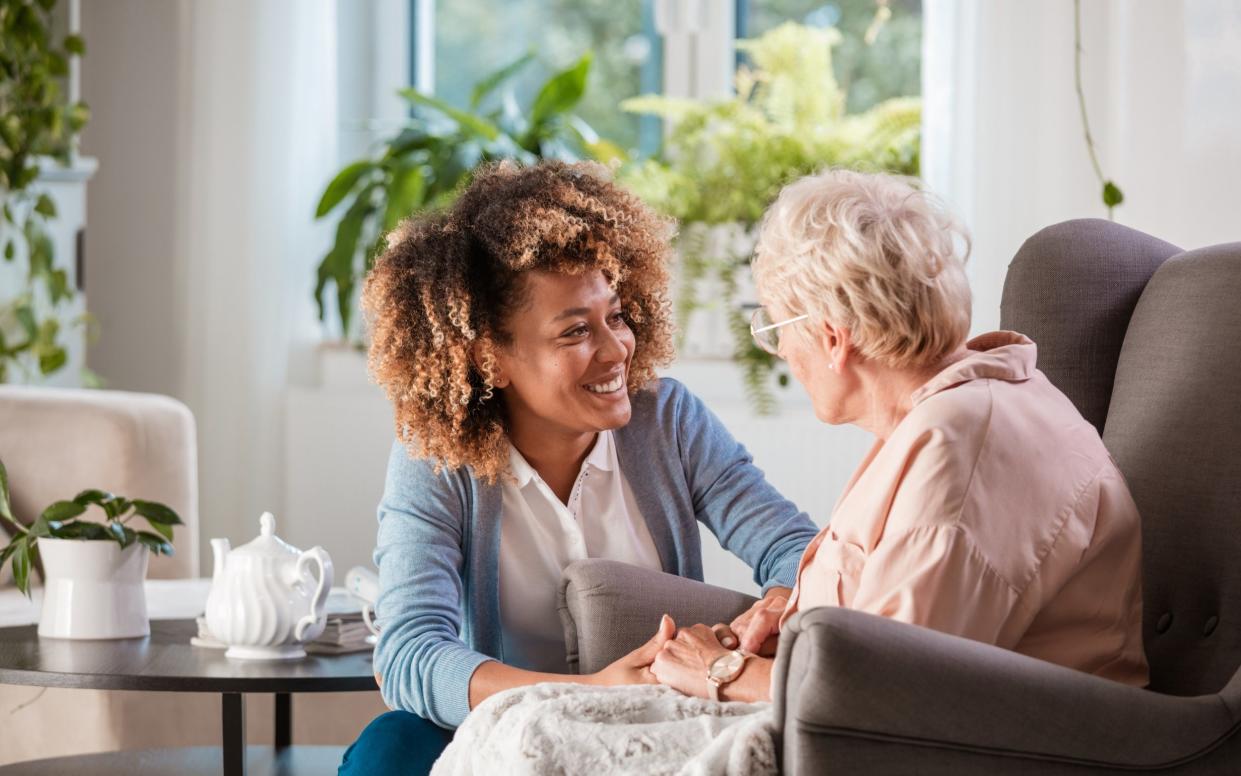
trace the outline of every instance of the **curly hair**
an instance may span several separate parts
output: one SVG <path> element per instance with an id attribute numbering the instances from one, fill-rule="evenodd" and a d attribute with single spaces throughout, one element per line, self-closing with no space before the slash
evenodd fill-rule
<path id="1" fill-rule="evenodd" d="M 671 307 L 667 295 L 671 224 L 610 180 L 607 170 L 598 164 L 545 161 L 528 167 L 505 162 L 482 167 L 451 208 L 404 221 L 391 232 L 364 285 L 362 306 L 370 327 L 369 371 L 394 405 L 396 433 L 412 456 L 435 461 L 437 471 L 467 466 L 488 483 L 508 469 L 508 432 L 503 403 L 494 390 L 496 349 L 512 342 L 505 321 L 524 301 L 524 275 L 534 269 L 575 275 L 599 269 L 622 300 L 622 312 L 636 339 L 628 380 L 631 394 L 649 385 L 673 356 Z"/>

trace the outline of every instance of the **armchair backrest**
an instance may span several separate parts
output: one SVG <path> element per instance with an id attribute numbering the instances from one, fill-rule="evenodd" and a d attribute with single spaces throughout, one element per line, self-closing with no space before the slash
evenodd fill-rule
<path id="1" fill-rule="evenodd" d="M 1115 370 L 1130 317 L 1151 275 L 1168 258 L 1182 249 L 1125 226 L 1101 219 L 1077 219 L 1050 226 L 1037 232 L 1022 245 L 1008 268 L 1001 303 L 1001 328 L 1027 334 L 1038 346 L 1038 367 L 1073 403 L 1080 413 L 1102 433 L 1112 390 Z"/>
<path id="2" fill-rule="evenodd" d="M 1241 342 L 1241 242 L 1187 252 L 1135 230 L 1105 221 L 1091 219 L 1065 222 L 1040 231 L 1024 244 L 1008 269 L 1001 309 L 1001 327 L 1026 333 L 1038 344 L 1039 367 L 1101 432 L 1104 441 L 1125 476 L 1141 514 L 1143 531 L 1144 639 L 1153 690 L 1178 696 L 1220 692 L 1241 666 Z"/>
<path id="3" fill-rule="evenodd" d="M 41 510 L 56 500 L 72 498 L 79 491 L 94 487 L 128 496 L 163 502 L 177 511 L 186 524 L 175 529 L 175 555 L 152 558 L 148 576 L 155 578 L 198 576 L 197 458 L 195 420 L 186 406 L 167 396 L 116 391 L 25 387 L 0 385 L 0 456 L 8 471 L 14 517 L 28 525 Z"/>
<path id="4" fill-rule="evenodd" d="M 1151 689 L 1180 696 L 1219 692 L 1241 666 L 1241 242 L 1184 252 L 1167 260 L 1151 278 L 1133 314 L 1119 360 L 1103 438 L 1126 478 L 1143 520 L 1144 641 L 1151 669 Z"/>

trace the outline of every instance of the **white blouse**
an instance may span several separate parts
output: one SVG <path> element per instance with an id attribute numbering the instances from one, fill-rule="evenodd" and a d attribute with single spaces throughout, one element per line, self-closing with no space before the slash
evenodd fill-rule
<path id="1" fill-rule="evenodd" d="M 565 505 L 516 449 L 510 446 L 510 469 L 516 481 L 505 478 L 502 483 L 501 541 L 499 559 L 500 606 L 505 664 L 543 672 L 566 673 L 567 667 L 563 629 L 557 609 L 557 594 L 563 569 L 572 562 L 588 558 L 610 559 L 662 571 L 658 552 L 628 483 L 619 466 L 612 431 L 602 431 L 583 464 Z"/>

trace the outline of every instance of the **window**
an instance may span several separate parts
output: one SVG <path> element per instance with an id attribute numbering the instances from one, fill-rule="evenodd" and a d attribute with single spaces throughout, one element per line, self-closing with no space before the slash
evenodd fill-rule
<path id="1" fill-rule="evenodd" d="M 821 0 L 740 0 L 738 4 L 738 37 L 754 37 L 786 21 L 794 21 L 812 26 L 835 27 L 841 32 L 841 40 L 833 51 L 833 71 L 841 88 L 848 96 L 846 108 L 849 113 L 861 112 L 888 98 L 921 95 L 922 4 L 920 0 L 836 0 L 826 3 Z"/>
<path id="2" fill-rule="evenodd" d="M 419 36 L 419 40 L 433 39 L 434 89 L 437 96 L 455 105 L 467 104 L 473 85 L 486 75 L 534 50 L 538 59 L 514 80 L 514 89 L 520 103 L 528 106 L 536 88 L 553 72 L 569 66 L 587 52 L 593 53 L 593 62 L 587 91 L 577 113 L 601 135 L 625 148 L 651 148 L 651 140 L 658 142 L 658 128 L 643 124 L 639 117 L 617 109 L 620 100 L 661 89 L 659 44 L 652 21 L 651 0 L 473 0 L 466 2 L 435 1 L 432 36 Z"/>

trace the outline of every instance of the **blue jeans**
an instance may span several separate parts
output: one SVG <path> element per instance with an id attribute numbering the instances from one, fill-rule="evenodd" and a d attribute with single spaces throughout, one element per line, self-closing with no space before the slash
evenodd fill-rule
<path id="1" fill-rule="evenodd" d="M 454 731 L 444 729 L 414 714 L 403 711 L 390 711 L 372 720 L 357 739 L 346 751 L 338 771 L 338 776 L 385 776 L 389 774 L 411 776 L 429 773 L 433 764 L 453 738 Z"/>

